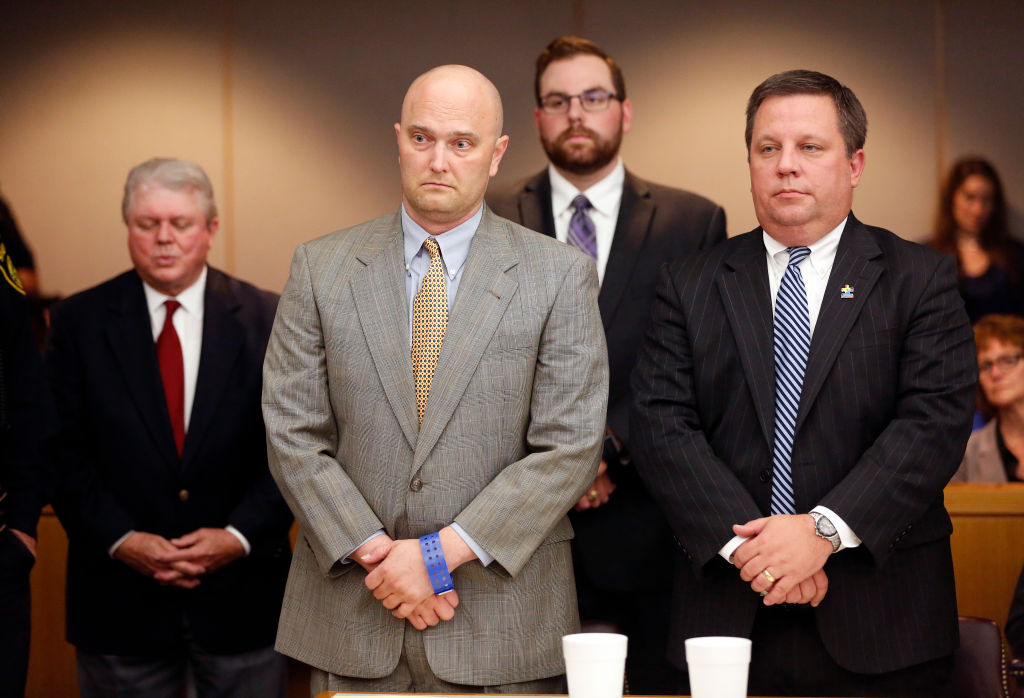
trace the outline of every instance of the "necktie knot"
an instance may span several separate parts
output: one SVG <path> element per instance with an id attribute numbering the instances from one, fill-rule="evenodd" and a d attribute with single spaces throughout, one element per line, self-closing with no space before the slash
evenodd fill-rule
<path id="1" fill-rule="evenodd" d="M 578 194 L 572 201 L 572 205 L 575 211 L 581 213 L 586 213 L 592 206 L 592 205 L 588 198 L 583 194 Z"/>
<path id="2" fill-rule="evenodd" d="M 436 240 L 432 238 L 428 238 L 424 241 L 423 245 L 432 261 L 440 254 L 440 249 Z"/>
<path id="3" fill-rule="evenodd" d="M 798 265 L 811 254 L 808 247 L 804 246 L 800 246 L 798 247 L 793 247 L 787 248 L 789 255 L 788 267 L 793 267 Z"/>

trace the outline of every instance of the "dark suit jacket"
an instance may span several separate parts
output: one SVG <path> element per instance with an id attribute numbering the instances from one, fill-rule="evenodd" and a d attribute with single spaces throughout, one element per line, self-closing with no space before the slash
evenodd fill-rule
<path id="1" fill-rule="evenodd" d="M 660 267 L 677 258 L 717 244 L 726 238 L 725 213 L 721 207 L 698 195 L 641 180 L 627 171 L 613 243 L 599 294 L 599 305 L 608 345 L 610 380 L 607 424 L 629 449 L 630 376 L 647 324 Z M 606 506 L 570 515 L 576 534 L 574 546 L 578 574 L 605 591 L 643 591 L 669 585 L 670 565 L 665 555 L 668 528 L 633 468 L 619 468 L 612 463 L 609 474 L 618 486 Z M 555 234 L 548 169 L 488 197 L 488 204 L 497 214 L 554 238 Z"/>
<path id="2" fill-rule="evenodd" d="M 956 469 L 970 430 L 976 377 L 974 340 L 958 292 L 953 260 L 880 229 L 861 224 L 851 215 L 842 236 L 814 332 L 798 416 L 792 462 L 797 511 L 806 512 L 819 503 L 840 515 L 864 542 L 859 548 L 840 551 L 828 559 L 829 593 L 814 614 L 826 648 L 841 666 L 860 673 L 885 672 L 951 653 L 957 644 L 957 616 L 949 542 L 951 523 L 943 504 L 942 489 Z M 762 231 L 758 229 L 668 269 L 660 282 L 651 327 L 634 373 L 633 449 L 638 468 L 667 515 L 680 546 L 672 650 L 676 664 L 684 666 L 683 638 L 704 635 L 749 636 L 760 599 L 717 552 L 732 536 L 731 525 L 769 514 L 774 398 L 771 301 Z M 844 285 L 853 287 L 852 298 L 841 298 Z"/>
<path id="3" fill-rule="evenodd" d="M 48 392 L 45 388 L 40 361 L 29 324 L 28 306 L 19 281 L 8 272 L 16 262 L 6 249 L 7 240 L 0 235 L 0 354 L 0 531 L 9 526 L 35 537 L 38 518 L 42 506 L 49 501 L 50 482 L 49 461 L 43 454 L 43 444 L 55 429 L 56 417 Z"/>
<path id="4" fill-rule="evenodd" d="M 278 297 L 210 268 L 205 292 L 202 349 L 194 403 L 182 458 L 176 454 L 141 279 L 133 270 L 67 299 L 55 308 L 45 361 L 63 423 L 59 448 L 60 483 L 55 508 L 69 536 L 67 592 L 67 635 L 70 642 L 87 651 L 148 656 L 166 651 L 179 638 L 183 617 L 187 619 L 197 644 L 214 653 L 230 653 L 268 646 L 273 642 L 290 557 L 288 539 L 291 516 L 268 471 L 265 436 L 260 403 L 262 364 Z M 195 590 L 164 587 L 108 556 L 107 549 L 130 529 L 173 538 L 202 527 L 234 525 L 251 542 L 251 554 L 205 576 Z"/>

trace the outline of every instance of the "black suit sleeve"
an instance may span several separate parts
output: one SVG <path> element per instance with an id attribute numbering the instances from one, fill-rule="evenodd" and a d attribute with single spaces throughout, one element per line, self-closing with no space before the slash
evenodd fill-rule
<path id="1" fill-rule="evenodd" d="M 260 402 L 256 399 L 251 406 L 250 424 L 259 426 L 258 432 L 253 426 L 251 443 L 244 445 L 251 450 L 247 456 L 256 475 L 238 503 L 229 514 L 228 522 L 242 533 L 251 545 L 255 546 L 262 541 L 275 539 L 290 526 L 293 517 L 269 470 L 264 423 Z M 246 316 L 243 322 L 252 334 L 249 339 L 250 351 L 259 356 L 259 361 L 254 362 L 254 371 L 260 376 L 258 368 L 262 366 L 262 358 L 265 354 L 279 299 L 278 294 L 262 291 L 251 291 L 247 296 Z"/>
<path id="2" fill-rule="evenodd" d="M 909 255 L 897 261 L 908 267 L 908 278 L 928 281 L 902 286 L 899 300 L 912 310 L 903 336 L 891 338 L 900 345 L 896 401 L 892 419 L 850 471 L 820 502 L 843 518 L 871 552 L 877 564 L 882 564 L 899 541 L 908 534 L 925 540 L 948 534 L 946 516 L 925 516 L 929 509 L 941 510 L 941 492 L 958 467 L 971 426 L 973 402 L 977 383 L 976 351 L 971 330 L 959 296 L 953 258 Z"/>
<path id="3" fill-rule="evenodd" d="M 55 494 L 54 507 L 69 536 L 86 536 L 106 550 L 126 533 L 136 528 L 134 519 L 102 482 L 94 462 L 95 452 L 90 445 L 93 439 L 92 432 L 102 432 L 100 425 L 93 424 L 83 396 L 82 377 L 85 371 L 76 346 L 74 324 L 77 320 L 73 309 L 68 313 L 65 301 L 51 310 L 51 328 L 44 354 L 46 373 L 56 403 L 61 425 L 55 449 L 59 485 Z M 108 433 L 107 438 L 118 438 Z"/>
<path id="4" fill-rule="evenodd" d="M 44 453 L 44 447 L 55 426 L 56 417 L 42 374 L 41 366 L 28 321 L 27 306 L 23 295 L 15 289 L 11 282 L 0 278 L 0 322 L 2 326 L 2 350 L 0 356 L 0 413 L 2 420 L 2 459 L 0 463 L 0 495 L 6 490 L 7 496 L 0 501 L 0 510 L 5 513 L 0 522 L 35 537 L 40 508 L 49 500 L 49 460 Z"/>
<path id="5" fill-rule="evenodd" d="M 748 490 L 735 474 L 713 451 L 706 438 L 698 408 L 693 375 L 699 368 L 694 364 L 685 314 L 672 268 L 666 266 L 660 278 L 647 337 L 642 345 L 632 379 L 634 407 L 631 417 L 631 449 L 650 492 L 666 515 L 677 539 L 687 557 L 700 566 L 711 560 L 732 537 L 731 524 L 749 521 L 760 516 L 760 510 Z M 737 434 L 745 433 L 738 424 Z"/>

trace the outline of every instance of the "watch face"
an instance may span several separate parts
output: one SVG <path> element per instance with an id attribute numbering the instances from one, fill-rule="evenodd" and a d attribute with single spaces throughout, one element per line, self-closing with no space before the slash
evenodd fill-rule
<path id="1" fill-rule="evenodd" d="M 826 537 L 830 537 L 836 535 L 837 531 L 833 524 L 825 517 L 823 516 L 818 518 L 816 525 L 816 529 L 821 536 Z"/>

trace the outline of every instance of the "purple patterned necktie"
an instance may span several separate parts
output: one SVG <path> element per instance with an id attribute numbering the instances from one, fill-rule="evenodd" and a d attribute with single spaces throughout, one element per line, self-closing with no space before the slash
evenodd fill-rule
<path id="1" fill-rule="evenodd" d="M 569 224 L 568 237 L 568 243 L 580 249 L 587 254 L 596 262 L 597 258 L 597 247 L 595 226 L 589 215 L 587 210 L 593 207 L 585 195 L 579 194 L 572 201 L 574 212 Z"/>

